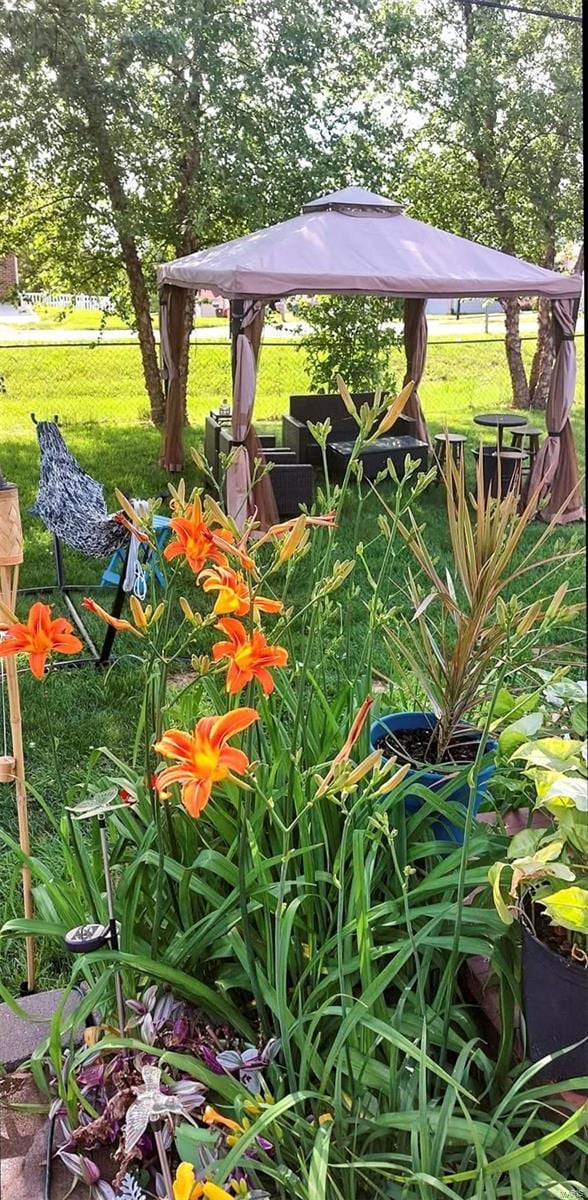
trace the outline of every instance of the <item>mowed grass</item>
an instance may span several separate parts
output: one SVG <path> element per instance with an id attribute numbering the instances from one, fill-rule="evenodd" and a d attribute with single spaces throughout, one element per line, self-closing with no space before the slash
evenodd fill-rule
<path id="1" fill-rule="evenodd" d="M 25 329 L 52 332 L 56 330 L 75 331 L 131 331 L 131 325 L 116 314 L 104 313 L 99 309 L 91 309 L 71 307 L 61 307 L 39 304 L 33 306 L 34 315 L 29 321 L 19 322 L 19 329 Z M 226 328 L 227 318 L 216 317 L 196 317 L 194 323 L 196 327 L 221 326 Z M 159 317 L 158 312 L 153 312 L 152 317 L 154 328 L 158 327 Z"/>
<path id="2" fill-rule="evenodd" d="M 45 418 L 59 412 L 69 446 L 87 471 L 104 483 L 108 506 L 115 507 L 113 491 L 117 484 L 133 495 L 148 496 L 164 490 L 168 479 L 157 463 L 161 435 L 143 419 L 146 408 L 136 347 L 60 347 L 0 350 L 0 370 L 7 390 L 0 395 L 0 466 L 19 486 L 25 541 L 22 587 L 50 582 L 53 572 L 49 534 L 27 513 L 37 491 L 38 451 L 30 410 Z M 44 686 L 57 739 L 61 771 L 68 785 L 82 781 L 89 749 L 106 743 L 123 756 L 130 752 L 141 685 L 138 669 L 121 659 L 106 676 L 91 669 L 52 671 Z M 467 459 L 470 482 L 474 482 L 471 451 L 479 438 L 472 416 L 479 411 L 509 408 L 509 391 L 502 342 L 431 345 L 421 396 L 433 433 L 447 427 L 470 437 Z M 40 689 L 24 667 L 20 677 L 28 779 L 58 815 L 61 809 Z M 262 422 L 275 422 L 287 408 L 289 394 L 309 389 L 303 356 L 293 346 L 266 346 L 261 359 L 256 415 Z M 197 345 L 193 350 L 187 447 L 200 444 L 205 413 L 230 394 L 228 346 Z M 368 498 L 358 523 L 353 497 L 347 505 L 340 546 L 342 556 L 351 553 L 354 533 L 365 542 L 368 561 L 375 567 L 382 549 L 376 538 L 377 503 Z M 417 503 L 417 513 L 443 566 L 450 559 L 443 490 L 434 486 Z M 45 863 L 57 862 L 58 851 L 44 814 L 32 796 L 30 802 L 33 850 Z M 567 579 L 576 599 L 583 593 L 582 559 L 546 578 L 540 571 L 531 579 L 526 601 Z M 0 881 L 6 914 L 20 914 L 19 868 L 14 855 L 5 853 L 0 868 Z M 20 943 L 12 941 L 0 946 L 2 980 L 16 989 L 22 979 L 23 959 Z M 70 580 L 97 586 L 104 565 L 67 551 L 66 567 Z M 58 947 L 44 946 L 41 951 L 40 984 L 49 984 L 64 976 L 67 959 Z M 352 650 L 361 648 L 366 610 L 361 591 L 346 606 L 345 615 L 350 624 Z M 555 639 L 563 645 L 558 660 L 582 656 L 583 623 L 558 628 Z M 16 837 L 15 801 L 10 788 L 0 790 L 0 827 Z M 584 526 L 568 526 L 554 534 L 549 549 L 583 546 Z M 391 568 L 391 591 L 403 588 L 410 560 L 405 549 L 400 548 Z M 583 400 L 579 394 L 572 416 L 579 454 L 583 463 Z M 535 525 L 524 537 L 521 557 L 543 530 Z M 391 668 L 383 642 L 377 665 L 386 674 Z M 190 459 L 185 473 L 188 487 L 198 482 Z M 579 358 L 583 360 L 583 342 L 579 340 Z M 543 425 L 541 413 L 532 418 Z"/>

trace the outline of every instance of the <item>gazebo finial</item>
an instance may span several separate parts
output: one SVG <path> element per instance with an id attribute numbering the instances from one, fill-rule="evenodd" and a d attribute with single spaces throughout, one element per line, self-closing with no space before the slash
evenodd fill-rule
<path id="1" fill-rule="evenodd" d="M 346 211 L 356 213 L 365 212 L 366 216 L 384 213 L 388 215 L 402 212 L 405 206 L 401 202 L 382 196 L 360 187 L 351 186 L 315 199 L 302 206 L 302 212 L 309 213 L 320 211 Z"/>

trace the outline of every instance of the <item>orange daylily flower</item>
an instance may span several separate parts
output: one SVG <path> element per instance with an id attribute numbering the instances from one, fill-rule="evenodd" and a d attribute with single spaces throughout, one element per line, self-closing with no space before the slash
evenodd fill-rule
<path id="1" fill-rule="evenodd" d="M 153 749 L 163 757 L 178 760 L 175 764 L 165 768 L 155 778 L 156 788 L 161 796 L 172 783 L 181 784 L 181 800 L 189 814 L 194 817 L 198 817 L 208 802 L 213 784 L 222 781 L 234 773 L 241 775 L 248 769 L 249 761 L 244 752 L 226 744 L 228 738 L 244 730 L 257 720 L 259 715 L 254 708 L 242 707 L 223 715 L 201 718 L 196 724 L 192 733 L 172 729 L 167 731 Z"/>
<path id="2" fill-rule="evenodd" d="M 217 592 L 217 598 L 213 610 L 217 615 L 232 614 L 242 617 L 248 613 L 251 607 L 251 594 L 247 583 L 241 574 L 229 568 L 219 567 L 202 571 L 197 582 L 202 582 L 202 587 L 205 592 Z M 283 607 L 282 602 L 261 596 L 253 595 L 253 608 L 268 613 L 279 613 Z"/>
<path id="3" fill-rule="evenodd" d="M 0 640 L 0 656 L 4 657 L 20 653 L 28 653 L 31 672 L 38 680 L 43 677 L 47 659 L 52 653 L 71 654 L 79 653 L 83 648 L 82 643 L 78 637 L 73 634 L 73 626 L 63 617 L 51 618 L 51 606 L 37 601 L 30 609 L 26 625 L 18 622 L 8 626 L 5 637 Z"/>
<path id="4" fill-rule="evenodd" d="M 184 556 L 195 575 L 200 572 L 208 560 L 227 567 L 228 563 L 225 551 L 234 540 L 231 531 L 225 528 L 213 529 L 205 522 L 200 497 L 196 496 L 193 502 L 187 506 L 183 515 L 173 517 L 169 524 L 175 535 L 175 539 L 168 543 L 163 551 L 165 559 L 170 560 L 178 556 Z"/>
<path id="5" fill-rule="evenodd" d="M 282 646 L 269 646 L 261 630 L 254 630 L 249 638 L 243 624 L 233 618 L 227 617 L 217 623 L 216 628 L 227 635 L 229 641 L 216 643 L 212 648 L 212 657 L 216 661 L 226 657 L 230 660 L 226 680 L 226 689 L 229 694 L 236 694 L 255 678 L 260 684 L 265 695 L 269 695 L 274 689 L 274 681 L 267 668 L 287 666 L 288 653 Z"/>
<path id="6" fill-rule="evenodd" d="M 91 598 L 87 597 L 82 600 L 82 607 L 91 612 L 107 624 L 113 627 L 119 632 L 128 632 L 133 634 L 138 637 L 144 636 L 128 620 L 114 617 L 109 613 L 94 600 Z"/>
<path id="7" fill-rule="evenodd" d="M 274 539 L 279 539 L 291 534 L 297 525 L 302 524 L 303 530 L 311 526 L 331 528 L 336 528 L 336 510 L 332 511 L 323 515 L 312 516 L 305 514 L 273 525 L 256 541 L 255 550 L 268 541 Z"/>

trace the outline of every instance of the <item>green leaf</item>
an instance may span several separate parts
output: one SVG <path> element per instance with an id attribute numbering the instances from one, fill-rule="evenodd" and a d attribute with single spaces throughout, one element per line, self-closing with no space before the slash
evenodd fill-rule
<path id="1" fill-rule="evenodd" d="M 175 1142 L 181 1161 L 188 1162 L 196 1167 L 200 1167 L 200 1149 L 203 1145 L 212 1147 L 218 1141 L 218 1134 L 213 1131 L 185 1123 L 181 1123 L 175 1131 Z"/>
<path id="2" fill-rule="evenodd" d="M 510 757 L 518 748 L 526 743 L 538 733 L 543 724 L 544 718 L 542 712 L 533 712 L 525 715 L 505 728 L 499 738 L 499 747 L 502 754 Z"/>
<path id="3" fill-rule="evenodd" d="M 330 1141 L 333 1129 L 333 1125 L 330 1120 L 328 1123 L 318 1127 L 312 1154 L 309 1173 L 308 1190 L 308 1200 L 327 1200 L 327 1183 Z"/>

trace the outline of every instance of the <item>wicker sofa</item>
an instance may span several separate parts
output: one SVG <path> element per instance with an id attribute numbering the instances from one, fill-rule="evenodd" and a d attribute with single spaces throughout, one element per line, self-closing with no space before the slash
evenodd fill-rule
<path id="1" fill-rule="evenodd" d="M 321 451 L 308 428 L 308 422 L 322 422 L 329 418 L 332 426 L 328 441 L 355 439 L 357 432 L 357 425 L 348 412 L 339 394 L 294 395 L 290 396 L 290 412 L 282 418 L 282 439 L 285 445 L 292 449 L 300 463 L 309 463 L 315 466 L 321 465 Z M 389 432 L 395 436 L 414 436 L 416 422 L 411 417 L 401 416 Z M 374 392 L 358 392 L 351 395 L 358 408 L 364 403 L 372 404 L 374 400 Z"/>

